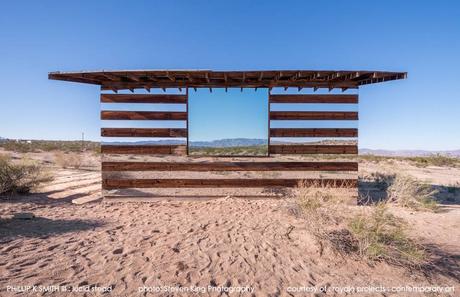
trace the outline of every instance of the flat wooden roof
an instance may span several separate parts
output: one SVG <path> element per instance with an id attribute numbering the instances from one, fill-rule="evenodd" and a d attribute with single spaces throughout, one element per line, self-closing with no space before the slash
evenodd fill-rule
<path id="1" fill-rule="evenodd" d="M 132 90 L 140 88 L 148 89 L 155 88 L 258 88 L 288 87 L 305 88 L 327 88 L 355 89 L 363 85 L 393 80 L 404 79 L 408 76 L 406 72 L 364 71 L 344 70 L 283 70 L 229 71 L 197 70 L 123 70 L 107 71 L 56 72 L 50 72 L 48 76 L 51 79 L 100 85 L 102 90 L 111 90 L 116 91 L 126 89 Z"/>

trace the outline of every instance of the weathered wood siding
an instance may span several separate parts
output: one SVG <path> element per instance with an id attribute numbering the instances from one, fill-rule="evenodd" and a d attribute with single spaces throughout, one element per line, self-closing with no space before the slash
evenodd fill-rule
<path id="1" fill-rule="evenodd" d="M 175 189 L 212 188 L 227 189 L 296 187 L 300 184 L 313 186 L 324 185 L 335 187 L 357 187 L 357 177 L 358 163 L 354 160 L 344 159 L 338 160 L 289 160 L 277 157 L 287 155 L 339 155 L 356 155 L 358 151 L 357 144 L 302 144 L 276 143 L 271 138 L 312 138 L 316 137 L 343 138 L 357 138 L 358 128 L 271 128 L 271 121 L 312 121 L 316 123 L 327 120 L 342 121 L 358 121 L 358 111 L 278 111 L 272 110 L 272 104 L 301 104 L 308 103 L 329 105 L 334 104 L 358 104 L 358 95 L 269 95 L 268 132 L 268 156 L 256 159 L 219 157 L 207 158 L 188 156 L 189 133 L 188 89 L 185 94 L 176 95 L 124 94 L 101 94 L 101 103 L 112 105 L 117 103 L 162 104 L 182 104 L 186 111 L 150 111 L 114 110 L 107 108 L 101 111 L 101 121 L 163 121 L 166 125 L 172 121 L 183 121 L 185 128 L 127 128 L 101 128 L 101 137 L 122 137 L 126 139 L 141 137 L 147 140 L 158 138 L 182 139 L 184 144 L 158 145 L 149 145 L 105 144 L 101 145 L 102 161 L 102 186 L 107 198 L 129 196 L 145 196 L 144 189 Z M 311 176 L 301 177 L 302 173 L 319 173 Z M 279 172 L 289 173 L 283 177 Z M 196 172 L 193 178 L 189 177 Z"/>

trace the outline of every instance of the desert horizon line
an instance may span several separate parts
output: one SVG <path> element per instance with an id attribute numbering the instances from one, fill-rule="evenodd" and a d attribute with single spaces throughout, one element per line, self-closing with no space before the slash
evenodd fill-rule
<path id="1" fill-rule="evenodd" d="M 380 147 L 360 146 L 358 143 L 358 149 L 362 151 L 368 150 L 372 151 L 405 152 L 431 152 L 435 153 L 444 152 L 448 153 L 451 152 L 460 152 L 460 148 L 439 149 L 421 148 L 384 148 Z M 106 141 L 90 139 L 85 139 L 84 142 L 107 144 L 113 144 L 122 143 L 131 144 L 142 143 L 146 144 L 150 143 L 177 144 L 181 143 L 186 144 L 186 140 L 157 139 L 153 140 L 151 139 L 131 141 Z M 190 140 L 190 144 L 197 143 L 208 143 L 239 140 L 246 141 L 244 140 L 266 142 L 268 138 L 249 138 L 239 137 L 237 138 L 224 138 L 209 140 Z M 81 142 L 83 139 L 49 139 L 27 138 L 12 138 L 0 136 L 0 142 L 5 140 L 14 141 L 45 141 L 68 142 Z M 272 143 L 290 143 L 294 144 L 303 143 L 335 142 L 349 142 L 349 140 L 336 140 L 324 139 L 326 140 L 304 141 L 285 140 L 281 141 L 272 141 Z M 263 143 L 258 144 L 254 144 L 240 145 L 243 146 L 256 146 L 263 145 Z"/>

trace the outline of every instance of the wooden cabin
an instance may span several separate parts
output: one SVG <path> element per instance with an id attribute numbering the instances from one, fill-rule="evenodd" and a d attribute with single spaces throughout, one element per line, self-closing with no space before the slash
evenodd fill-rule
<path id="1" fill-rule="evenodd" d="M 102 143 L 102 188 L 106 199 L 122 198 L 151 199 L 163 197 L 216 197 L 229 195 L 247 197 L 276 192 L 268 189 L 305 186 L 357 187 L 358 162 L 349 157 L 358 155 L 358 128 L 329 127 L 325 128 L 318 124 L 324 121 L 358 121 L 358 88 L 364 85 L 407 78 L 406 72 L 297 70 L 253 71 L 169 70 L 125 70 L 119 71 L 50 72 L 49 79 L 100 85 L 101 121 L 166 121 L 183 121 L 183 128 L 165 128 L 101 127 L 102 139 L 118 138 L 181 139 L 183 143 L 135 145 Z M 189 136 L 189 94 L 200 88 L 212 89 L 247 88 L 266 90 L 268 106 L 267 154 L 261 157 L 231 156 L 205 157 L 191 155 Z M 110 110 L 109 106 L 121 105 L 126 103 L 153 106 L 157 104 L 174 104 L 183 106 L 182 111 Z M 300 139 L 311 138 L 329 138 L 355 141 L 305 143 L 272 141 L 278 138 Z M 285 122 L 292 121 L 309 121 L 317 123 L 319 127 L 295 128 L 272 126 L 273 121 Z M 310 111 L 294 107 L 288 111 L 280 111 L 273 107 L 280 104 L 299 107 L 311 104 L 320 104 L 325 110 Z M 357 108 L 353 111 L 330 111 L 327 107 L 335 104 L 352 105 Z M 248 194 L 245 189 L 260 189 L 256 195 Z"/>

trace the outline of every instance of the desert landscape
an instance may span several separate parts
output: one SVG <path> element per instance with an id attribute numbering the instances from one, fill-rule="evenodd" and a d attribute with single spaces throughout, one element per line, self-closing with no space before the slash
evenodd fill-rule
<path id="1" fill-rule="evenodd" d="M 359 157 L 359 193 L 344 189 L 299 187 L 295 189 L 265 189 L 268 197 L 244 199 L 244 191 L 214 199 L 169 199 L 146 203 L 138 202 L 121 203 L 114 200 L 101 200 L 99 157 L 96 146 L 79 153 L 79 147 L 41 147 L 31 150 L 3 145 L 0 154 L 4 164 L 26 164 L 39 168 L 40 173 L 33 176 L 39 181 L 25 194 L 20 187 L 4 193 L 1 199 L 0 244 L 0 296 L 286 296 L 457 296 L 460 278 L 460 164 L 458 158 L 441 156 L 413 157 L 385 157 L 365 155 Z M 187 194 L 196 194 L 201 189 L 192 189 Z"/>
<path id="2" fill-rule="evenodd" d="M 0 20 L 0 81 L 3 89 L 0 98 L 0 297 L 204 297 L 460 297 L 460 89 L 458 70 L 460 66 L 460 1 L 185 1 L 112 1 L 24 1 L 1 1 Z"/>

